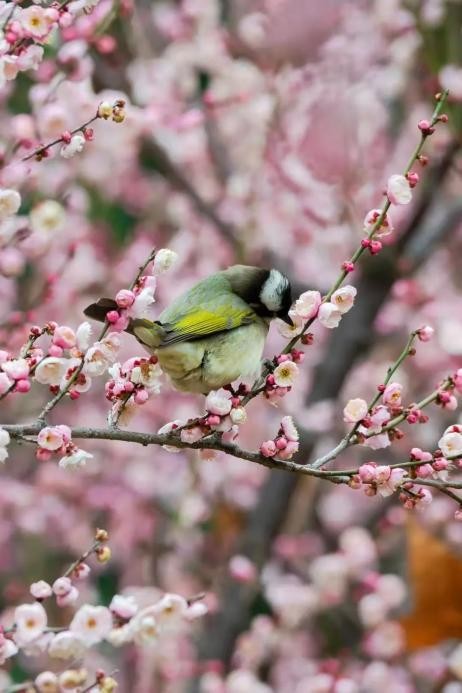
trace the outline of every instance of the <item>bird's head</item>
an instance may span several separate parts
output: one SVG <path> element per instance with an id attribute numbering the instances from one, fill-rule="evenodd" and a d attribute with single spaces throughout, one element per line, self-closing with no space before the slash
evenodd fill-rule
<path id="1" fill-rule="evenodd" d="M 289 315 L 289 311 L 293 302 L 290 282 L 287 277 L 277 270 L 273 268 L 268 273 L 262 284 L 259 294 L 259 301 L 263 307 L 267 312 L 268 317 L 279 318 L 288 324 L 292 326 L 293 322 Z"/>

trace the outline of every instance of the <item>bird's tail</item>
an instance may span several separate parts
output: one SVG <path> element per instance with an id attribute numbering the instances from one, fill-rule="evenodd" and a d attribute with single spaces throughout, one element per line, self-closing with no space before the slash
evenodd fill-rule
<path id="1" fill-rule="evenodd" d="M 164 337 L 165 331 L 161 324 L 144 318 L 135 318 L 130 320 L 128 325 L 125 331 L 135 336 L 137 340 L 151 350 L 158 348 Z M 84 313 L 87 317 L 101 322 L 105 322 L 107 314 L 111 311 L 118 310 L 117 303 L 112 299 L 106 298 L 102 298 L 85 308 Z"/>

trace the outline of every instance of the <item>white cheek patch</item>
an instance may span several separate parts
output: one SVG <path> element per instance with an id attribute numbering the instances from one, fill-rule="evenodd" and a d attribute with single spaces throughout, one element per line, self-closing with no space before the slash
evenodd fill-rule
<path id="1" fill-rule="evenodd" d="M 280 310 L 282 306 L 282 297 L 287 286 L 287 280 L 278 270 L 272 269 L 267 280 L 264 284 L 260 294 L 260 300 L 262 304 L 266 306 L 269 311 L 276 312 Z"/>

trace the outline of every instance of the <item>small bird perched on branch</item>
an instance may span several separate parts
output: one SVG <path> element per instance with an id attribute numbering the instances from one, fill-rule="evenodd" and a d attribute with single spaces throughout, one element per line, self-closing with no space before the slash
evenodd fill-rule
<path id="1" fill-rule="evenodd" d="M 133 335 L 151 353 L 156 353 L 162 368 L 169 376 L 175 388 L 181 391 L 206 394 L 238 379 L 258 376 L 261 368 L 261 359 L 270 321 L 275 317 L 293 325 L 288 313 L 292 303 L 291 287 L 288 279 L 276 269 L 264 269 L 252 266 L 236 265 L 212 275 L 201 281 L 175 300 L 164 310 L 156 321 L 142 318 L 131 318 L 126 331 Z M 118 308 L 112 299 L 103 298 L 85 309 L 85 316 L 104 322 L 108 312 Z"/>

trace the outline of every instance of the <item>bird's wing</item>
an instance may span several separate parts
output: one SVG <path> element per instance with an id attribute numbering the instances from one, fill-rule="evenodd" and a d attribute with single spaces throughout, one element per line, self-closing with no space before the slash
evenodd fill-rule
<path id="1" fill-rule="evenodd" d="M 237 328 L 255 321 L 256 315 L 253 310 L 240 300 L 238 305 L 233 305 L 232 302 L 216 304 L 212 301 L 190 309 L 186 314 L 177 317 L 174 321 L 162 323 L 163 337 L 160 346 L 165 346 L 185 341 L 201 338 Z"/>

